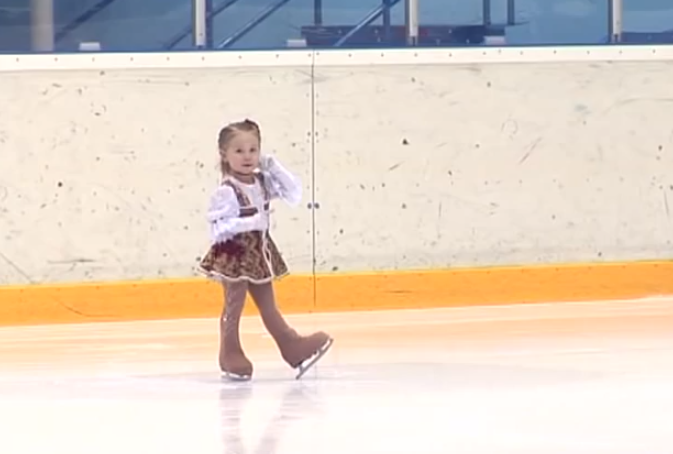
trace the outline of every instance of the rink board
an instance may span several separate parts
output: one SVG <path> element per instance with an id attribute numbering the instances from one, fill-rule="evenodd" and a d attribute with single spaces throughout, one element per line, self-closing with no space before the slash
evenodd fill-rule
<path id="1" fill-rule="evenodd" d="M 293 275 L 278 282 L 276 288 L 279 303 L 285 313 L 299 313 L 429 308 L 552 302 L 594 301 L 639 298 L 673 294 L 673 261 L 526 267 L 518 267 L 352 274 L 339 274 L 311 276 Z M 185 279 L 69 285 L 0 287 L 0 325 L 8 325 L 187 318 L 218 316 L 222 302 L 222 291 L 218 284 L 202 279 Z M 247 304 L 246 313 L 255 314 L 254 304 Z"/>
<path id="2" fill-rule="evenodd" d="M 624 299 L 673 294 L 673 244 L 670 202 L 673 198 L 673 135 L 669 132 L 673 106 L 669 100 L 673 48 L 665 46 L 578 46 L 566 48 L 507 48 L 362 51 L 145 54 L 91 54 L 51 56 L 4 56 L 0 59 L 1 103 L 8 108 L 0 139 L 8 153 L 0 153 L 0 207 L 4 230 L 0 242 L 0 300 L 0 325 L 208 317 L 219 314 L 223 300 L 219 285 L 191 276 L 207 241 L 203 216 L 209 193 L 216 183 L 214 135 L 224 120 L 249 116 L 263 123 L 265 142 L 305 183 L 304 203 L 298 209 L 275 205 L 273 234 L 293 274 L 277 284 L 278 301 L 286 313 L 300 313 Z M 146 176 L 160 174 L 173 185 Z"/>

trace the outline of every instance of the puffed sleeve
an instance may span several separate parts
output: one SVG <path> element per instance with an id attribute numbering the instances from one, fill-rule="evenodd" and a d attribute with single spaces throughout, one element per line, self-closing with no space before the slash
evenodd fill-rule
<path id="1" fill-rule="evenodd" d="M 272 198 L 280 198 L 290 205 L 295 206 L 301 202 L 302 194 L 302 187 L 300 179 L 288 170 L 274 156 L 266 155 L 264 161 L 263 173 Z"/>
<path id="2" fill-rule="evenodd" d="M 247 217 L 239 217 L 239 205 L 233 189 L 226 185 L 221 185 L 215 192 L 211 198 L 207 216 L 208 221 L 210 225 L 211 239 L 212 243 L 225 242 L 230 239 L 236 234 L 257 229 L 262 216 L 259 214 Z"/>

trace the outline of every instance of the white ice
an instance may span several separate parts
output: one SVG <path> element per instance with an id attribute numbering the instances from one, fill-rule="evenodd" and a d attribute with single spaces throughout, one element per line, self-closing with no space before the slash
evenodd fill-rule
<path id="1" fill-rule="evenodd" d="M 222 382 L 217 369 L 217 321 L 197 320 L 0 328 L 0 454 L 93 454 L 326 454 L 393 453 L 510 454 L 601 453 L 646 454 L 673 453 L 673 298 L 635 301 L 315 315 L 288 317 L 301 332 L 324 328 L 336 338 L 333 349 L 299 382 L 284 364 L 256 317 L 244 320 L 243 343 L 256 368 L 252 383 Z"/>

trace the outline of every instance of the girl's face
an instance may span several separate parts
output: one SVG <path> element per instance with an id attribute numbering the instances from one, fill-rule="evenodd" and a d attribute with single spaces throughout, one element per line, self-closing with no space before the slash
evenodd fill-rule
<path id="1" fill-rule="evenodd" d="M 245 131 L 237 131 L 228 143 L 224 150 L 224 156 L 232 172 L 241 175 L 251 176 L 253 171 L 258 168 L 260 159 L 260 146 L 258 138 L 253 132 Z"/>

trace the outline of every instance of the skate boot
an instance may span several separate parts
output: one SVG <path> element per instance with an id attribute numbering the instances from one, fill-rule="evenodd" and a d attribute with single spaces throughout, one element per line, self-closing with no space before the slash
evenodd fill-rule
<path id="1" fill-rule="evenodd" d="M 305 336 L 301 336 L 294 330 L 288 327 L 286 331 L 275 336 L 272 334 L 280 351 L 283 358 L 290 366 L 298 371 L 296 379 L 300 379 L 310 368 L 320 360 L 329 349 L 333 343 L 333 339 L 326 333 L 322 332 L 318 332 Z"/>
<path id="2" fill-rule="evenodd" d="M 247 358 L 244 353 L 241 345 L 240 336 L 240 322 L 245 303 L 245 298 L 247 291 L 247 283 L 236 283 L 234 284 L 227 284 L 225 295 L 225 307 L 220 322 L 220 341 L 219 362 L 220 368 L 227 378 L 235 380 L 250 380 L 253 372 L 253 365 Z"/>
<path id="3" fill-rule="evenodd" d="M 241 346 L 238 331 L 227 330 L 226 321 L 223 321 L 222 333 L 220 342 L 219 365 L 221 370 L 228 379 L 239 381 L 246 381 L 251 379 L 253 371 L 253 366 L 244 353 Z"/>
<path id="4" fill-rule="evenodd" d="M 294 369 L 299 370 L 295 379 L 300 379 L 331 347 L 333 340 L 329 335 L 323 332 L 319 332 L 306 336 L 301 336 L 287 324 L 276 304 L 272 286 L 268 284 L 250 287 L 250 291 L 259 310 L 263 323 L 277 345 L 284 360 Z"/>

